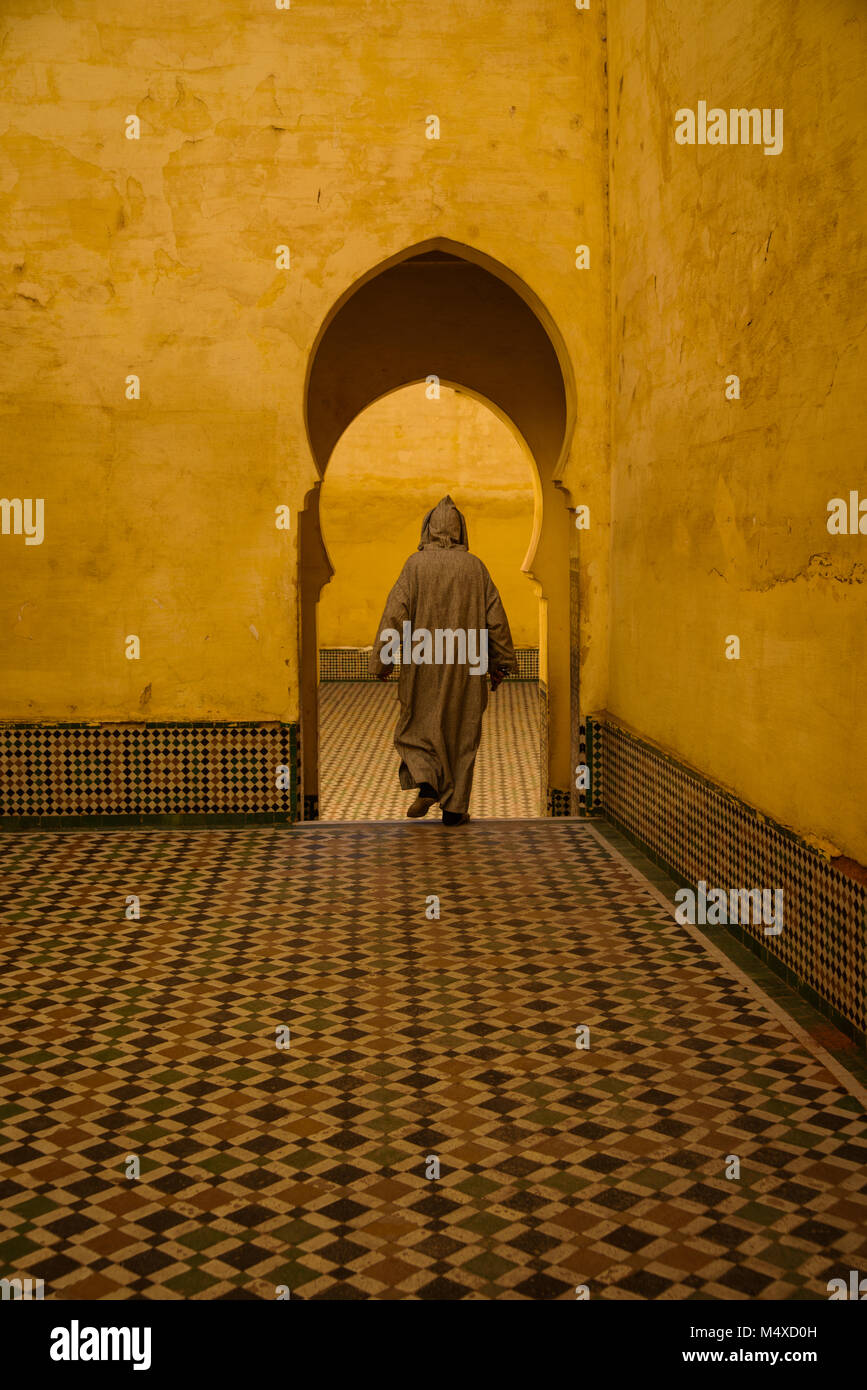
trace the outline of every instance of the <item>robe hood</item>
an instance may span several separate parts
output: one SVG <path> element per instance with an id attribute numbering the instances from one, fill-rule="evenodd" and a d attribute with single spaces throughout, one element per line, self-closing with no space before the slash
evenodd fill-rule
<path id="1" fill-rule="evenodd" d="M 448 495 L 426 514 L 423 522 L 419 550 L 432 546 L 444 548 L 455 548 L 468 549 L 468 533 L 464 517 L 454 504 Z"/>

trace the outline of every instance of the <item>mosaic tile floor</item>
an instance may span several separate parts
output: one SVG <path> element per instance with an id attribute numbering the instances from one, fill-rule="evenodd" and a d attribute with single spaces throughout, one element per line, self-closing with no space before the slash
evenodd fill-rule
<path id="1" fill-rule="evenodd" d="M 403 819 L 414 793 L 401 791 L 396 777 L 399 761 L 392 742 L 398 712 L 396 683 L 350 682 L 324 682 L 320 687 L 320 819 L 332 821 Z M 508 682 L 489 698 L 475 772 L 470 811 L 472 818 L 535 817 L 539 808 L 539 767 L 538 686 L 536 682 Z M 438 805 L 428 813 L 428 819 L 442 819 Z"/>
<path id="2" fill-rule="evenodd" d="M 579 1283 L 600 1299 L 823 1299 L 828 1278 L 867 1268 L 864 1108 L 826 1056 L 793 1030 L 742 974 L 673 922 L 648 885 L 585 823 L 542 820 L 475 823 L 451 833 L 428 823 L 236 830 L 27 833 L 4 836 L 0 952 L 4 1030 L 0 1124 L 0 1275 L 44 1278 L 47 1299 L 273 1298 L 279 1284 L 301 1299 L 573 1299 Z M 141 920 L 124 920 L 127 895 L 140 897 Z M 590 1027 L 590 1051 L 576 1049 L 576 1025 Z M 740 1180 L 723 1176 L 730 1154 L 740 1157 Z M 440 920 L 425 917 L 430 894 L 440 896 Z M 125 1176 L 128 1155 L 140 1158 L 141 1177 Z M 290 1028 L 289 1050 L 276 1047 L 276 1028 Z M 439 1179 L 425 1177 L 431 1154 L 442 1164 Z"/>

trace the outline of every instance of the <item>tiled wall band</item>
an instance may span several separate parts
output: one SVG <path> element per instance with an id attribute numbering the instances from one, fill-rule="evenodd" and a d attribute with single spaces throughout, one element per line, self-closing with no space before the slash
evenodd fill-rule
<path id="1" fill-rule="evenodd" d="M 368 668 L 370 648 L 346 648 L 321 648 L 319 653 L 320 669 L 320 681 L 349 680 L 373 680 Z M 508 679 L 524 681 L 536 681 L 538 677 L 538 648 L 516 648 L 518 667 L 517 673 Z"/>
<path id="2" fill-rule="evenodd" d="M 701 880 L 710 887 L 783 889 L 784 899 L 783 932 L 778 936 L 764 936 L 761 924 L 745 924 L 742 928 L 787 975 L 830 1006 L 834 1014 L 850 1023 L 861 1037 L 867 1030 L 867 885 L 843 873 L 801 839 L 606 717 L 588 719 L 581 735 L 592 759 L 590 808 L 610 817 L 679 877 L 694 886 Z"/>
<path id="3" fill-rule="evenodd" d="M 46 819 L 208 815 L 269 815 L 294 817 L 297 798 L 297 725 L 274 723 L 164 723 L 44 724 L 8 722 L 0 724 L 0 817 L 8 824 L 37 817 Z M 289 788 L 277 788 L 277 766 L 289 767 Z"/>

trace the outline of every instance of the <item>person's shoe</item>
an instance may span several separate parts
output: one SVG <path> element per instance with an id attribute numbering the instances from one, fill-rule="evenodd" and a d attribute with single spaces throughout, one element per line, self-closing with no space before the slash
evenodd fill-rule
<path id="1" fill-rule="evenodd" d="M 429 784 L 423 783 L 418 786 L 416 799 L 408 808 L 406 814 L 408 818 L 420 818 L 425 816 L 432 806 L 437 802 L 438 798 L 435 788 Z"/>
<path id="2" fill-rule="evenodd" d="M 470 817 L 468 813 L 460 813 L 443 811 L 442 816 L 443 823 L 448 826 L 455 826 L 464 824 L 470 822 Z"/>

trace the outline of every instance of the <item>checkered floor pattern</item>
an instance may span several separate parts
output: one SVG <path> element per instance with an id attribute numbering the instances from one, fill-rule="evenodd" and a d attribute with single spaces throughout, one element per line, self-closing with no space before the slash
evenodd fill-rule
<path id="1" fill-rule="evenodd" d="M 320 819 L 332 821 L 403 819 L 414 794 L 400 789 L 397 777 L 399 760 L 392 741 L 398 713 L 397 683 L 386 684 L 345 681 L 323 683 L 320 687 Z M 539 810 L 539 702 L 537 682 L 507 682 L 489 698 L 477 760 L 470 811 L 473 818 L 535 817 Z M 429 819 L 442 819 L 438 805 L 427 814 Z"/>
<path id="2" fill-rule="evenodd" d="M 580 1283 L 597 1299 L 827 1299 L 827 1279 L 867 1270 L 864 1111 L 855 1094 L 732 969 L 684 934 L 631 869 L 578 821 L 475 822 L 453 831 L 422 823 L 187 831 L 24 833 L 4 836 L 0 952 L 4 1030 L 0 1124 L 0 1275 L 44 1278 L 46 1299 L 272 1299 L 281 1284 L 299 1299 L 573 1299 Z M 129 896 L 139 898 L 140 920 L 125 919 Z M 732 1154 L 740 1159 L 740 1179 L 724 1176 Z M 576 1047 L 577 1027 L 589 1028 L 589 1050 Z M 140 1178 L 127 1176 L 130 1156 L 140 1160 Z M 289 1028 L 288 1047 L 277 1047 L 277 1028 Z"/>

